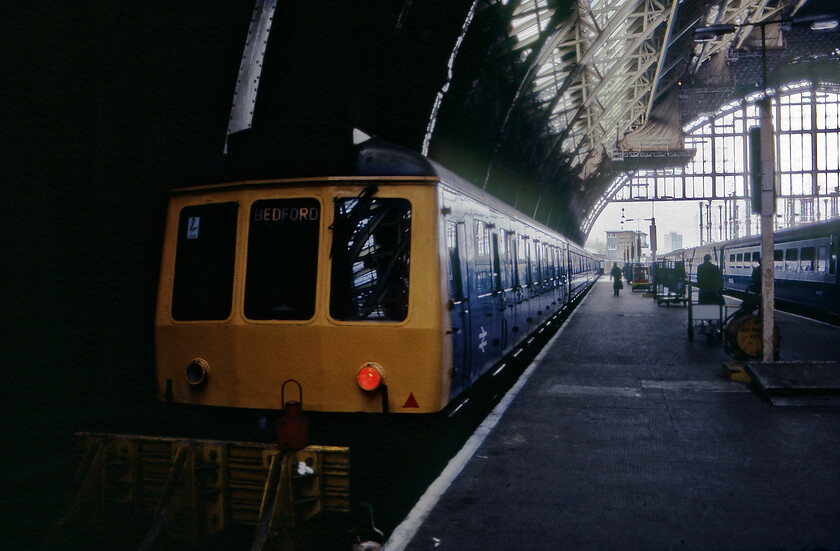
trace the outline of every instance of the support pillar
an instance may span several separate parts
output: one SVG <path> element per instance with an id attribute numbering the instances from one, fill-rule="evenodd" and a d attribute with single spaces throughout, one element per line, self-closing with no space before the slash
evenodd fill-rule
<path id="1" fill-rule="evenodd" d="M 774 296 L 775 292 L 774 283 L 775 278 L 774 267 L 774 229 L 775 207 L 774 192 L 775 180 L 774 157 L 775 145 L 771 109 L 771 99 L 765 92 L 765 97 L 758 102 L 760 122 L 761 144 L 761 247 L 762 299 L 761 303 L 762 323 L 762 358 L 764 362 L 774 362 Z"/>

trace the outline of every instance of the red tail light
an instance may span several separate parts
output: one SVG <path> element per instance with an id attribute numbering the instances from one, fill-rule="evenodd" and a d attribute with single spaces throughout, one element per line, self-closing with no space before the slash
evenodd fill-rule
<path id="1" fill-rule="evenodd" d="M 381 367 L 373 363 L 369 363 L 362 366 L 357 375 L 357 383 L 363 390 L 370 391 L 375 390 L 381 384 L 382 378 L 382 374 Z"/>

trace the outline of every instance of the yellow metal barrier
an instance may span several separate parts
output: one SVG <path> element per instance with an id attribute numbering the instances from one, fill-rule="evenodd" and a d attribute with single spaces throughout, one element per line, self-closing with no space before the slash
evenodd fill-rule
<path id="1" fill-rule="evenodd" d="M 151 526 L 139 549 L 149 549 L 164 531 L 175 540 L 193 541 L 236 524 L 256 526 L 256 535 L 252 549 L 262 549 L 267 541 L 324 511 L 350 512 L 349 447 L 311 446 L 301 450 L 281 453 L 273 444 L 109 434 L 79 433 L 78 437 L 84 453 L 77 475 L 77 495 L 62 525 L 69 527 L 79 516 L 117 504 L 128 505 L 139 519 L 151 519 Z"/>

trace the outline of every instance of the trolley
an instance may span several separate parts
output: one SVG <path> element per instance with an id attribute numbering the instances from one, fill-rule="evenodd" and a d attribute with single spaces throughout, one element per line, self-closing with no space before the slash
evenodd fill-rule
<path id="1" fill-rule="evenodd" d="M 661 260 L 654 263 L 651 267 L 651 277 L 654 295 L 654 299 L 660 307 L 663 303 L 668 307 L 672 303 L 687 305 L 684 261 Z"/>
<path id="2" fill-rule="evenodd" d="M 638 289 L 645 290 L 649 290 L 651 286 L 648 267 L 639 263 L 635 263 L 631 266 L 630 273 L 630 280 L 631 290 L 634 291 Z"/>
<path id="3" fill-rule="evenodd" d="M 693 340 L 696 333 L 705 335 L 708 343 L 713 344 L 722 340 L 724 316 L 724 303 L 722 299 L 715 303 L 701 303 L 696 299 L 693 290 L 695 284 L 688 282 L 688 298 L 687 302 L 688 308 L 688 328 L 687 332 L 689 340 Z"/>

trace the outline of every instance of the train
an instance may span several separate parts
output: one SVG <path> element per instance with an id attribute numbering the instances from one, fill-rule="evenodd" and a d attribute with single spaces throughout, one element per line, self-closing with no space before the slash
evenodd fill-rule
<path id="1" fill-rule="evenodd" d="M 840 315 L 840 279 L 838 275 L 838 249 L 840 245 L 840 218 L 774 232 L 774 245 L 775 300 L 779 303 L 804 309 L 811 312 L 833 316 Z M 696 270 L 706 254 L 710 254 L 713 260 L 722 270 L 724 291 L 736 294 L 745 294 L 750 286 L 753 269 L 760 265 L 761 237 L 757 235 L 719 243 L 713 243 L 694 248 L 677 250 L 661 256 L 664 261 L 684 262 L 686 274 L 691 280 L 696 281 Z"/>
<path id="2" fill-rule="evenodd" d="M 582 247 L 490 195 L 426 157 L 377 138 L 366 137 L 354 144 L 352 168 L 338 174 L 235 179 L 171 190 L 166 217 L 154 330 L 157 398 L 169 403 L 276 411 L 297 392 L 306 411 L 423 414 L 443 411 L 553 316 L 574 302 L 598 277 L 598 262 Z"/>

